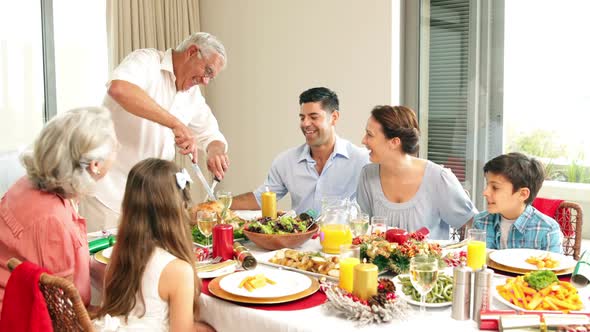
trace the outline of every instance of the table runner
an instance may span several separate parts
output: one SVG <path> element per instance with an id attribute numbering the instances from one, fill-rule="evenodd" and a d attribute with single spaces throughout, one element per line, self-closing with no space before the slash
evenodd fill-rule
<path id="1" fill-rule="evenodd" d="M 322 291 L 318 290 L 318 291 L 308 297 L 290 302 L 279 304 L 247 304 L 239 303 L 240 306 L 242 306 L 254 309 L 270 311 L 290 311 L 306 309 L 318 306 L 326 302 L 327 297 Z M 209 282 L 213 279 L 203 280 L 202 293 L 210 296 L 215 297 L 214 295 L 209 292 L 208 288 Z"/>

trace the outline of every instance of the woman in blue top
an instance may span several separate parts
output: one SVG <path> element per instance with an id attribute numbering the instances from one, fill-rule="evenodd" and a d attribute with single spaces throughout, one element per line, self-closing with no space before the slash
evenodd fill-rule
<path id="1" fill-rule="evenodd" d="M 376 106 L 371 113 L 362 142 L 370 151 L 370 163 L 364 167 L 361 174 L 357 191 L 357 199 L 362 210 L 372 216 L 386 216 L 388 225 L 412 231 L 424 226 L 430 230 L 430 239 L 449 239 L 449 225 L 458 228 L 465 224 L 478 212 L 456 177 L 450 170 L 426 160 L 415 157 L 418 151 L 419 131 L 417 119 L 413 110 L 403 106 Z"/>

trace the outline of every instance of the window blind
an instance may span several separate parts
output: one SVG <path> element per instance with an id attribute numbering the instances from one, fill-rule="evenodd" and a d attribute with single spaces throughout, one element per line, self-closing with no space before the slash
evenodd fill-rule
<path id="1" fill-rule="evenodd" d="M 429 60 L 428 109 L 428 159 L 451 169 L 460 181 L 464 182 L 466 178 L 466 162 L 468 138 L 468 72 L 470 0 L 430 0 L 430 7 Z"/>

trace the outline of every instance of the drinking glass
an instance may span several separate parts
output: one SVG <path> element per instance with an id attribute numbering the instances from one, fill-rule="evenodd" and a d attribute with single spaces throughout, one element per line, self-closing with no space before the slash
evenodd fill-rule
<path id="1" fill-rule="evenodd" d="M 474 271 L 482 268 L 486 261 L 486 231 L 482 229 L 472 229 L 467 229 L 467 237 L 468 241 L 467 246 L 467 265 L 473 269 Z"/>
<path id="2" fill-rule="evenodd" d="M 378 233 L 385 233 L 387 230 L 387 226 L 386 222 L 387 218 L 384 216 L 373 216 L 371 219 L 371 231 L 373 234 Z"/>
<path id="3" fill-rule="evenodd" d="M 435 285 L 438 277 L 438 259 L 434 257 L 423 255 L 414 256 L 410 261 L 410 279 L 413 286 L 421 294 L 420 305 L 420 309 L 421 315 L 425 315 L 425 310 L 426 296 L 432 289 Z"/>
<path id="4" fill-rule="evenodd" d="M 197 211 L 196 218 L 197 216 L 197 223 L 199 231 L 206 237 L 206 246 L 210 246 L 210 239 L 209 239 L 212 234 L 213 227 L 217 224 L 217 217 L 214 212 L 206 211 Z"/>
<path id="5" fill-rule="evenodd" d="M 365 235 L 367 233 L 369 226 L 369 215 L 364 213 L 360 213 L 356 218 L 350 220 L 349 224 L 353 237 L 357 237 L 361 235 Z"/>
<path id="6" fill-rule="evenodd" d="M 360 263 L 360 245 L 343 244 L 345 245 L 340 245 L 339 266 L 340 273 L 339 278 L 339 287 L 345 290 L 351 294 L 353 290 L 353 286 L 354 266 Z"/>
<path id="7" fill-rule="evenodd" d="M 221 219 L 222 224 L 226 219 L 227 211 L 231 206 L 233 199 L 232 193 L 228 191 L 218 191 L 216 196 L 218 201 L 223 207 L 221 215 L 222 221 Z"/>

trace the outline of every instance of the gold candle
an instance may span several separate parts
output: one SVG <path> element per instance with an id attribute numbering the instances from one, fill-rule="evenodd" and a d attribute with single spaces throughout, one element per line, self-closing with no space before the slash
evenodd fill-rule
<path id="1" fill-rule="evenodd" d="M 372 296 L 377 294 L 378 274 L 378 269 L 376 265 L 368 263 L 357 264 L 354 268 L 353 287 L 353 294 L 363 300 L 368 300 Z"/>
<path id="2" fill-rule="evenodd" d="M 277 207 L 276 194 L 273 192 L 267 191 L 262 193 L 261 197 L 262 205 L 262 216 L 265 217 L 269 217 L 272 219 L 276 219 L 277 217 Z"/>

